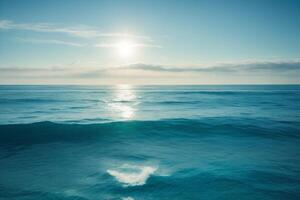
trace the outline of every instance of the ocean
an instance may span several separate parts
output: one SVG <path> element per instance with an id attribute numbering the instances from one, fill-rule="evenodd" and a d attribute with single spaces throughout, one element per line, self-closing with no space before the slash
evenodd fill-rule
<path id="1" fill-rule="evenodd" d="M 300 85 L 210 85 L 178 86 L 132 86 L 128 85 L 108 86 L 4 86 L 0 87 L 0 200 L 49 200 L 59 199 L 74 200 L 232 200 L 300 200 Z"/>

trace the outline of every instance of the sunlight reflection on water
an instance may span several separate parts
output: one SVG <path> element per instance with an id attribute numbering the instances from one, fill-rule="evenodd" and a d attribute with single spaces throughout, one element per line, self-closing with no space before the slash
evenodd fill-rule
<path id="1" fill-rule="evenodd" d="M 112 98 L 112 102 L 108 103 L 108 105 L 113 115 L 115 115 L 120 118 L 125 119 L 131 119 L 134 117 L 135 113 L 135 108 L 131 105 L 133 104 L 130 103 L 136 99 L 136 95 L 134 91 L 130 85 L 118 85 L 115 91 L 115 93 L 113 97 Z"/>

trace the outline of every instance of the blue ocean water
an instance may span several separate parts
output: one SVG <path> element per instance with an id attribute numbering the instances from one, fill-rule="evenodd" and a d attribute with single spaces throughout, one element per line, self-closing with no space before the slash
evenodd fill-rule
<path id="1" fill-rule="evenodd" d="M 137 86 L 121 85 L 119 86 L 0 86 L 0 199 L 69 199 L 92 200 L 97 199 L 118 200 L 150 200 L 154 199 L 173 200 L 212 200 L 216 199 L 259 200 L 300 199 L 300 85 L 237 85 L 215 86 Z"/>

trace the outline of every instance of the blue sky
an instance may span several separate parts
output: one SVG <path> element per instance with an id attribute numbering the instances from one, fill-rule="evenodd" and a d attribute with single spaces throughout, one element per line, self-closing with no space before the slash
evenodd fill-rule
<path id="1" fill-rule="evenodd" d="M 45 83 L 61 84 L 65 83 L 86 84 L 181 84 L 266 83 L 299 83 L 300 28 L 300 1 L 280 1 L 256 0 L 246 1 L 239 0 L 231 1 L 166 1 L 104 1 L 54 0 L 44 1 L 0 0 L 0 7 L 0 79 L 0 83 L 7 84 L 41 84 Z M 133 55 L 125 57 L 118 53 L 122 41 L 126 41 L 129 45 Z"/>

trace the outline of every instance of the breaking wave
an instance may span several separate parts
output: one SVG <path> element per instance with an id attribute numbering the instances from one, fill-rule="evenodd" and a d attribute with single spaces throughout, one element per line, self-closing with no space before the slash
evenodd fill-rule
<path id="1" fill-rule="evenodd" d="M 112 176 L 119 182 L 125 186 L 137 186 L 146 184 L 146 182 L 151 175 L 157 170 L 157 167 L 149 166 L 141 166 L 125 164 L 123 165 L 117 169 L 111 169 L 107 170 L 107 173 Z"/>

